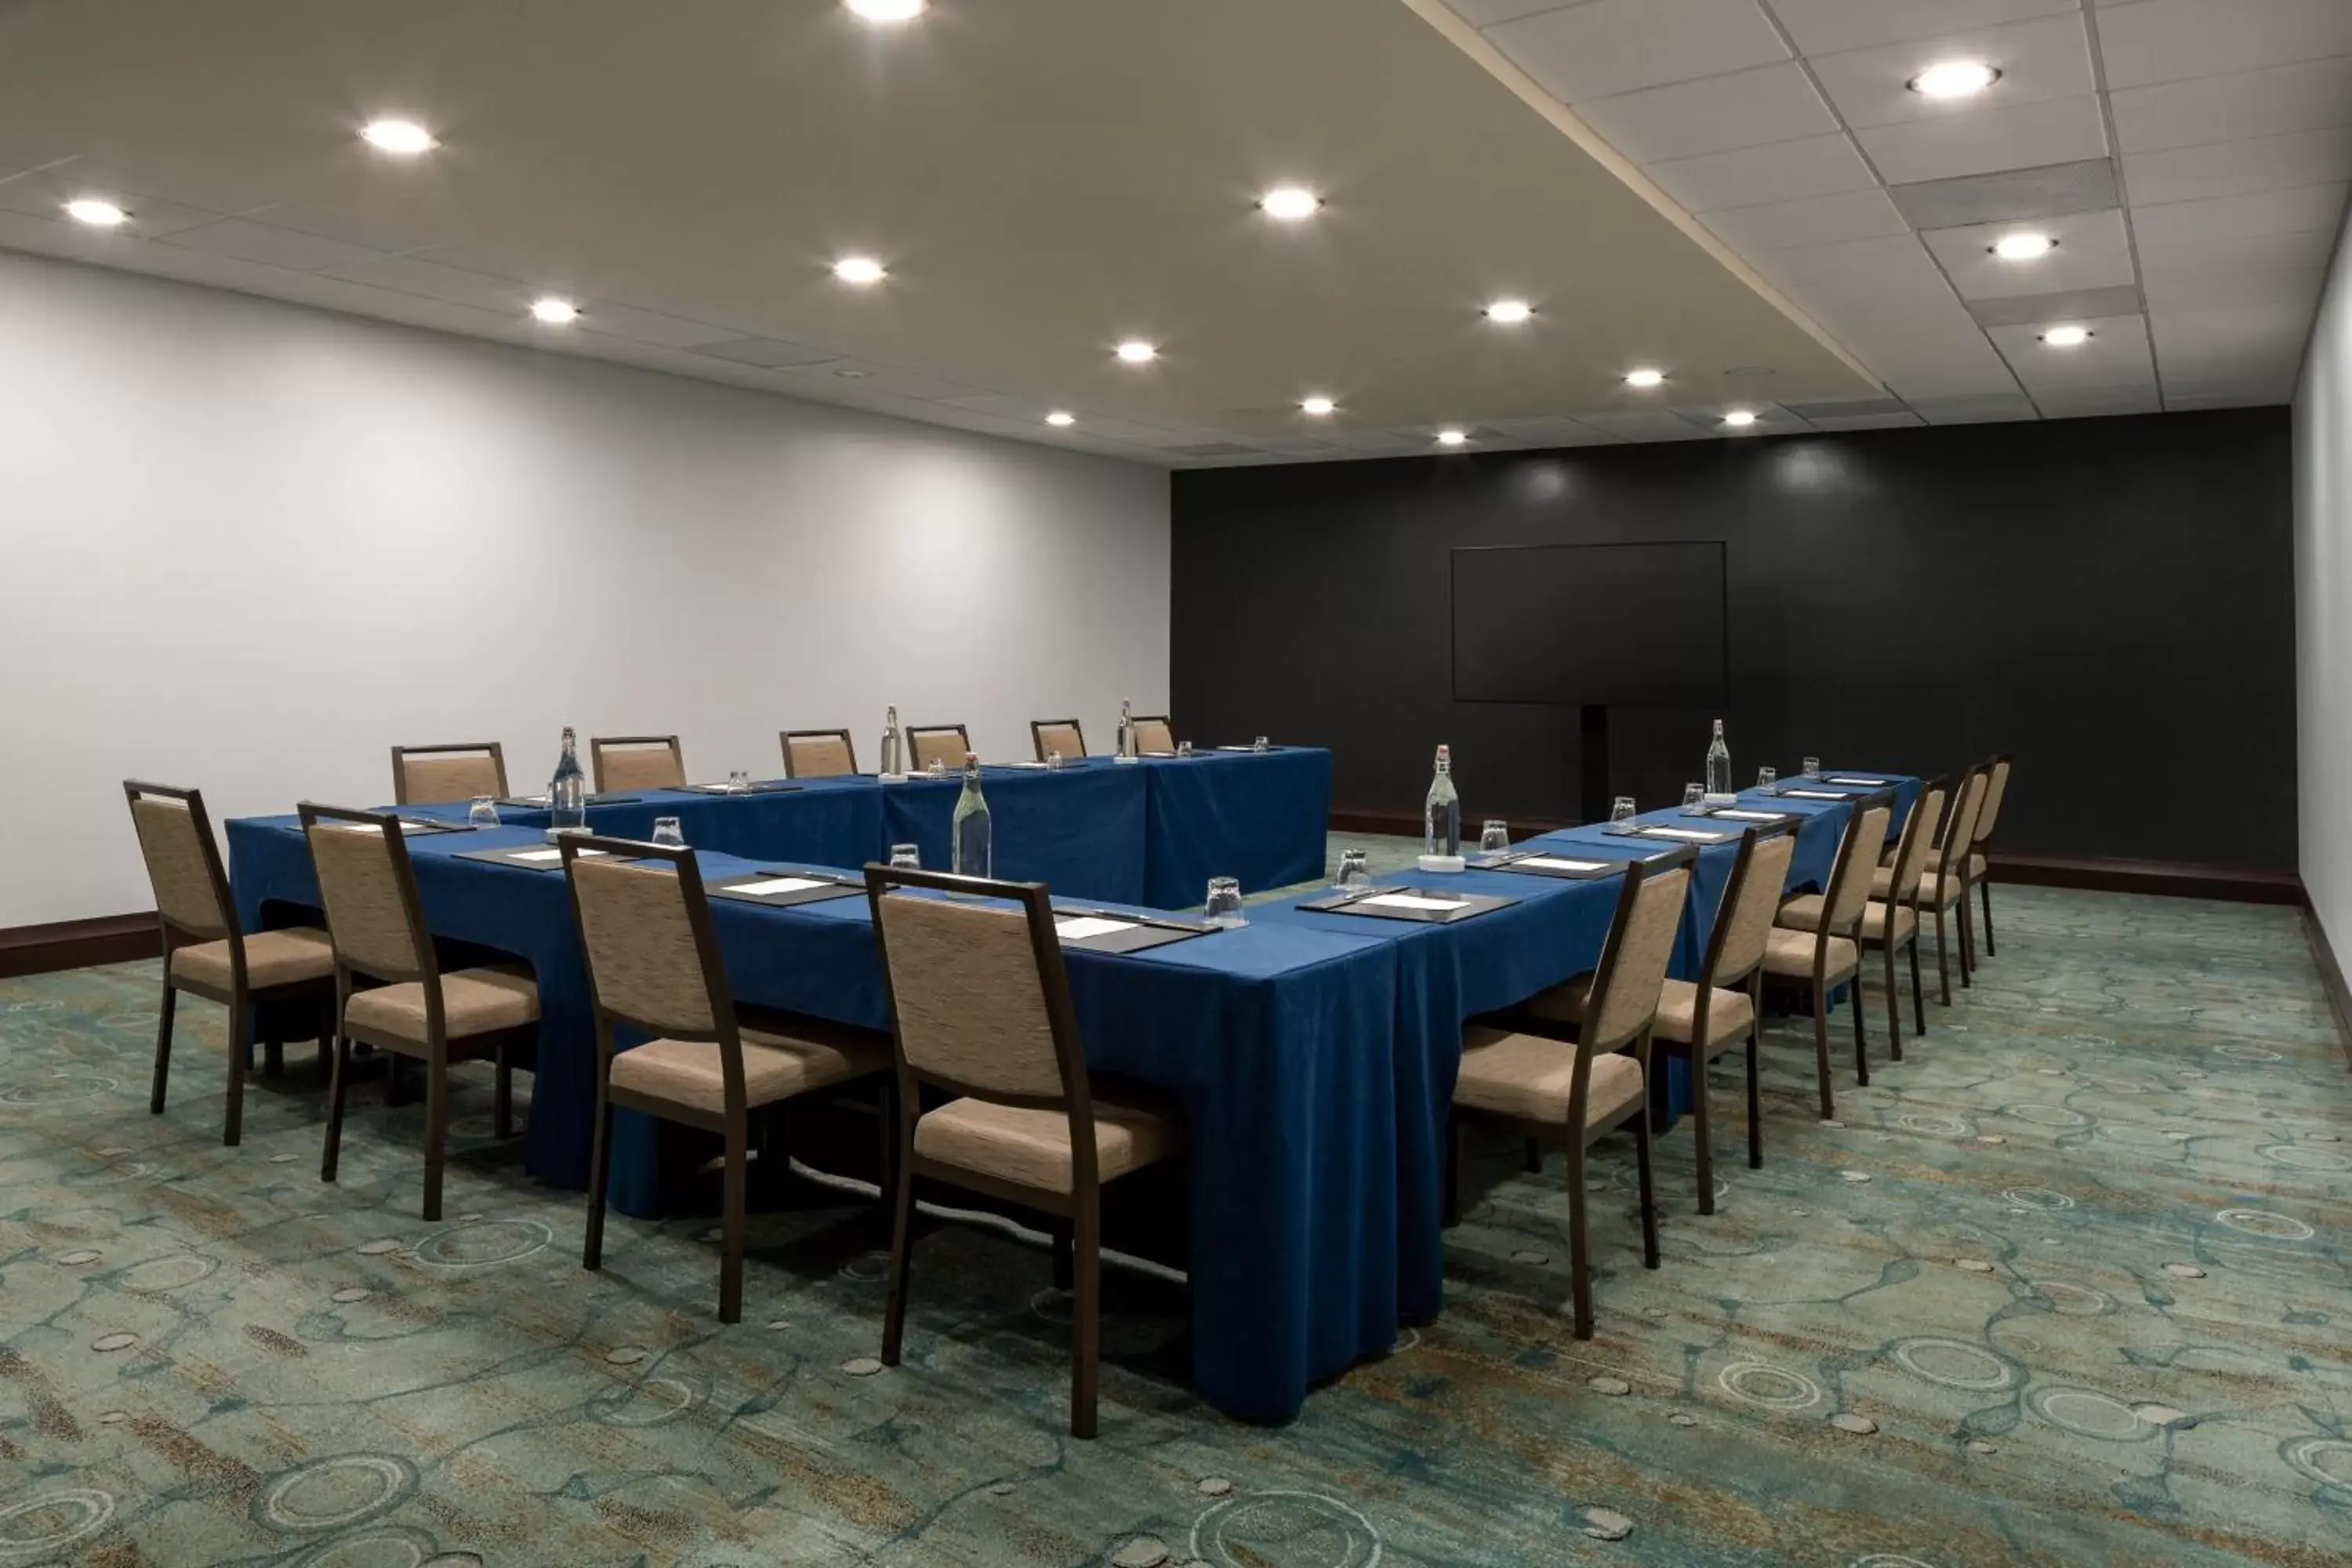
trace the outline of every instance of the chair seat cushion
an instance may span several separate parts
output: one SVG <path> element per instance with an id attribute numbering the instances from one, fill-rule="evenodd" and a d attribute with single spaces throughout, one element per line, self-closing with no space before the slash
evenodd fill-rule
<path id="1" fill-rule="evenodd" d="M 1969 874 L 1971 880 L 1982 879 L 1988 871 L 1988 863 L 1983 853 L 1979 851 L 1972 851 L 1969 858 Z"/>
<path id="2" fill-rule="evenodd" d="M 1655 1037 L 1685 1046 L 1693 1045 L 1697 1025 L 1696 1012 L 1700 988 L 1692 982 L 1670 979 L 1664 983 L 1654 1030 Z M 1715 988 L 1708 1002 L 1706 1054 L 1712 1058 L 1732 1042 L 1745 1037 L 1753 1024 L 1753 1008 L 1749 997 L 1743 992 Z"/>
<path id="3" fill-rule="evenodd" d="M 890 1068 L 892 1060 L 887 1040 L 816 1042 L 746 1027 L 740 1029 L 746 1108 L 762 1106 Z M 717 1116 L 726 1110 L 721 1050 L 717 1043 L 658 1038 L 615 1055 L 612 1068 L 613 1086 Z"/>
<path id="4" fill-rule="evenodd" d="M 1880 867 L 1874 870 L 1871 889 L 1872 898 L 1881 900 L 1892 900 L 1894 897 L 1895 869 L 1888 867 Z"/>
<path id="5" fill-rule="evenodd" d="M 1532 997 L 1523 1005 L 1526 1013 L 1535 1017 L 1562 1024 L 1580 1024 L 1583 1019 L 1593 975 L 1588 973 L 1550 987 Z"/>
<path id="6" fill-rule="evenodd" d="M 245 937 L 248 989 L 257 991 L 332 978 L 334 960 L 331 939 L 323 930 L 304 927 L 257 932 Z M 170 967 L 172 982 L 225 992 L 232 988 L 233 975 L 229 944 L 226 940 L 177 949 L 172 955 Z"/>
<path id="7" fill-rule="evenodd" d="M 1785 929 L 1806 931 L 1817 931 L 1820 928 L 1827 909 L 1825 897 L 1820 894 L 1805 894 L 1786 900 L 1776 913 L 1776 924 Z"/>
<path id="8" fill-rule="evenodd" d="M 1947 878 L 1939 869 L 1931 868 L 1922 872 L 1916 896 L 1917 901 L 1927 908 L 1948 908 L 1955 904 L 1965 895 L 1966 888 L 1963 880 L 1958 874 Z"/>
<path id="9" fill-rule="evenodd" d="M 1028 1189 L 1067 1194 L 1076 1190 L 1069 1119 L 1066 1110 L 1015 1108 L 969 1098 L 957 1100 L 921 1117 L 915 1129 L 914 1152 L 927 1159 Z M 1092 1100 L 1097 1177 L 1105 1182 L 1175 1153 L 1182 1145 L 1181 1124 L 1174 1116 L 1097 1096 Z"/>
<path id="10" fill-rule="evenodd" d="M 1875 898 L 1865 904 L 1861 919 L 1860 934 L 1865 945 L 1879 945 L 1887 940 L 1888 910 L 1894 909 L 1895 941 L 1898 943 L 1909 939 L 1916 928 L 1916 915 L 1907 905 L 1893 906 Z M 1807 932 L 1817 931 L 1826 906 L 1821 895 L 1803 895 L 1783 905 L 1777 918 L 1784 928 Z"/>
<path id="11" fill-rule="evenodd" d="M 1533 1122 L 1566 1125 L 1578 1047 L 1543 1037 L 1477 1026 L 1465 1031 L 1464 1054 L 1454 1098 L 1457 1104 L 1475 1110 Z M 1593 1057 L 1590 1070 L 1585 1121 L 1588 1128 L 1612 1125 L 1646 1100 L 1640 1061 L 1629 1055 L 1612 1053 Z"/>
<path id="12" fill-rule="evenodd" d="M 454 971 L 441 976 L 446 1036 L 453 1040 L 535 1024 L 540 1016 L 538 993 L 529 972 L 518 965 Z M 424 984 L 408 981 L 352 994 L 345 1007 L 346 1032 L 423 1043 L 428 1039 Z"/>
<path id="13" fill-rule="evenodd" d="M 1778 977 L 1809 981 L 1812 979 L 1816 945 L 1822 940 L 1815 932 L 1777 929 L 1768 933 L 1764 964 L 1766 973 Z M 1859 949 L 1853 941 L 1841 937 L 1828 938 L 1824 977 L 1832 984 L 1844 979 L 1859 969 Z"/>

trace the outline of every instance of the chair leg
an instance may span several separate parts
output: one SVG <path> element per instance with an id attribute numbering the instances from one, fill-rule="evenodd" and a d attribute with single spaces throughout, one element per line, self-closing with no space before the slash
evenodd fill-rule
<path id="1" fill-rule="evenodd" d="M 1868 1087 L 1870 1081 L 1866 1046 L 1866 1006 L 1862 977 L 1862 967 L 1858 962 L 1852 982 L 1851 1005 L 1854 1023 L 1854 1037 L 1858 1083 L 1863 1087 Z"/>
<path id="2" fill-rule="evenodd" d="M 1099 1189 L 1082 1194 L 1076 1221 L 1075 1296 L 1072 1323 L 1072 1352 L 1073 1356 L 1071 1431 L 1074 1437 L 1088 1440 L 1096 1436 L 1099 1346 Z"/>
<path id="3" fill-rule="evenodd" d="M 721 1323 L 733 1324 L 740 1321 L 746 1236 L 746 1189 L 748 1174 L 748 1129 L 740 1120 L 728 1127 L 723 1190 L 722 1227 L 722 1253 L 719 1315 Z"/>
<path id="4" fill-rule="evenodd" d="M 512 1053 L 512 1037 L 502 1035 L 496 1043 L 494 1103 L 494 1136 L 501 1142 L 513 1136 Z"/>
<path id="5" fill-rule="evenodd" d="M 1958 906 L 1960 970 L 1963 987 L 1972 986 L 1972 976 L 1976 964 L 1973 931 L 1974 925 L 1971 904 L 1968 897 L 1968 889 L 1964 883 Z"/>
<path id="6" fill-rule="evenodd" d="M 1894 947 L 1891 941 L 1882 947 L 1883 963 L 1889 1026 L 1891 1060 L 1902 1061 L 1900 1011 L 1900 991 L 1897 979 Z"/>
<path id="7" fill-rule="evenodd" d="M 1984 951 L 1987 957 L 1997 956 L 1994 940 L 1992 912 L 1990 893 L 1990 883 L 1988 877 L 1979 881 L 1983 915 L 1984 935 Z"/>
<path id="8" fill-rule="evenodd" d="M 1543 1153 L 1540 1141 L 1533 1137 L 1525 1140 L 1524 1168 L 1528 1173 L 1541 1173 L 1543 1161 Z"/>
<path id="9" fill-rule="evenodd" d="M 1833 1119 L 1834 1111 L 1826 1017 L 1826 984 L 1817 983 L 1812 985 L 1813 1017 L 1817 1060 L 1817 1077 L 1822 1120 Z"/>
<path id="10" fill-rule="evenodd" d="M 265 1035 L 262 1039 L 264 1054 L 263 1071 L 265 1078 L 274 1080 L 282 1077 L 284 1069 L 284 1041 L 274 1035 Z"/>
<path id="11" fill-rule="evenodd" d="M 1569 1197 L 1573 1336 L 1582 1341 L 1592 1338 L 1593 1330 L 1589 1268 L 1584 1139 L 1581 1129 L 1570 1129 L 1566 1174 Z"/>
<path id="12" fill-rule="evenodd" d="M 1925 1031 L 1924 988 L 1922 982 L 1919 952 L 1919 933 L 1915 926 L 1914 935 L 1907 945 L 1915 1016 L 1915 1036 L 1924 1037 Z"/>
<path id="13" fill-rule="evenodd" d="M 246 991 L 233 988 L 228 1027 L 230 1032 L 227 1097 L 224 1144 L 234 1147 L 240 1142 L 245 1085 L 253 1035 L 252 1011 Z"/>
<path id="14" fill-rule="evenodd" d="M 1654 1135 L 1650 1130 L 1646 1114 L 1638 1113 L 1632 1121 L 1634 1131 L 1644 1268 L 1653 1270 L 1660 1268 L 1660 1254 L 1653 1172 L 1652 1145 Z"/>
<path id="15" fill-rule="evenodd" d="M 1748 1164 L 1751 1169 L 1760 1169 L 1763 1162 L 1759 1050 L 1760 1045 L 1760 1026 L 1752 1026 L 1747 1042 L 1747 1099 L 1748 1149 Z"/>
<path id="16" fill-rule="evenodd" d="M 337 1179 L 341 1140 L 349 1078 L 352 1043 L 347 1037 L 337 1033 L 333 1044 L 328 1119 L 324 1140 L 320 1173 L 321 1183 L 333 1184 Z"/>
<path id="17" fill-rule="evenodd" d="M 1709 1079 L 1711 1063 L 1703 1049 L 1695 1047 L 1689 1056 L 1693 1109 L 1693 1130 L 1695 1141 L 1698 1213 L 1711 1215 L 1715 1211 L 1714 1179 L 1712 1174 Z"/>
<path id="18" fill-rule="evenodd" d="M 1936 912 L 1936 925 L 1937 940 L 1937 961 L 1941 1005 L 1949 1007 L 1952 1003 L 1950 983 L 1948 942 L 1945 910 L 1939 906 Z"/>
<path id="19" fill-rule="evenodd" d="M 1074 1270 L 1074 1222 L 1067 1218 L 1056 1218 L 1051 1227 L 1053 1245 L 1053 1285 L 1055 1289 L 1066 1292 L 1073 1289 Z"/>
<path id="20" fill-rule="evenodd" d="M 151 1113 L 160 1115 L 164 1110 L 177 991 L 166 981 L 159 1007 L 159 1022 L 151 1089 Z"/>
<path id="21" fill-rule="evenodd" d="M 897 1183 L 886 1300 L 884 1334 L 880 1359 L 887 1366 L 899 1364 L 910 1263 L 913 1184 L 911 1131 L 905 1126 L 905 1112 L 901 1110 L 902 1130 L 897 1151 Z"/>
<path id="22" fill-rule="evenodd" d="M 583 1269 L 601 1270 L 613 1121 L 608 1080 L 600 1074 L 592 1126 L 592 1153 L 583 1259 Z"/>
<path id="23" fill-rule="evenodd" d="M 446 1044 L 428 1058 L 425 1064 L 427 1101 L 422 1218 L 437 1222 L 442 1216 L 446 1139 L 448 1113 L 448 1072 Z"/>

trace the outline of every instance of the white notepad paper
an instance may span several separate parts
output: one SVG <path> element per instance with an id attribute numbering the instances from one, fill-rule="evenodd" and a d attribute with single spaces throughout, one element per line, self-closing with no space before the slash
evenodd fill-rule
<path id="1" fill-rule="evenodd" d="M 1137 922 L 1094 917 L 1078 917 L 1057 921 L 1055 929 L 1058 936 L 1065 941 L 1078 941 L 1093 937 L 1112 934 L 1136 929 Z"/>
<path id="2" fill-rule="evenodd" d="M 517 851 L 509 858 L 517 861 L 532 862 L 551 862 L 561 858 L 562 851 L 559 847 Z M 576 852 L 579 858 L 604 857 L 608 852 L 596 849 L 583 849 Z"/>
<path id="3" fill-rule="evenodd" d="M 1518 866 L 1537 868 L 1541 869 L 1588 872 L 1605 869 L 1607 863 L 1593 861 L 1539 856 L 1527 858 L 1514 863 Z"/>
<path id="4" fill-rule="evenodd" d="M 820 879 L 792 877 L 784 877 L 736 884 L 727 889 L 731 892 L 761 896 L 800 891 L 831 885 Z"/>
<path id="5" fill-rule="evenodd" d="M 1437 911 L 1454 910 L 1469 907 L 1470 900 L 1434 899 L 1400 893 L 1375 896 L 1362 900 L 1366 905 L 1418 910 Z"/>
<path id="6" fill-rule="evenodd" d="M 1853 776 L 1832 776 L 1824 781 L 1834 784 L 1872 787 L 1881 787 L 1886 785 L 1890 781 L 1882 779 Z"/>
<path id="7" fill-rule="evenodd" d="M 1769 821 L 1779 820 L 1780 814 L 1771 812 L 1732 808 L 1724 808 L 1712 813 L 1716 817 L 1749 821 Z"/>
<path id="8" fill-rule="evenodd" d="M 1781 792 L 1788 797 L 1826 801 L 1843 801 L 1849 798 L 1844 795 L 1834 792 L 1815 791 L 1798 789 L 1788 789 Z"/>
<path id="9" fill-rule="evenodd" d="M 1685 829 L 1668 826 L 1655 826 L 1643 829 L 1646 836 L 1668 837 L 1700 842 L 1711 842 L 1720 838 L 1721 835 L 1697 830 Z"/>

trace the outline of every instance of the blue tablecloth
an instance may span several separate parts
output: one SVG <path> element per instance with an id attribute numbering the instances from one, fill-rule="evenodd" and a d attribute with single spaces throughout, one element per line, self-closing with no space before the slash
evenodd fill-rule
<path id="1" fill-rule="evenodd" d="M 1144 903 L 1148 768 L 1094 758 L 1054 770 L 983 766 L 982 786 L 992 817 L 995 875 L 1007 879 L 1045 881 L 1059 895 L 1133 904 Z M 962 788 L 960 775 L 941 779 L 914 778 L 880 786 L 886 841 L 917 843 L 926 868 L 949 869 L 951 818 Z"/>
<path id="2" fill-rule="evenodd" d="M 1325 873 L 1332 758 L 1327 748 L 1286 746 L 1266 752 L 1247 754 L 1206 751 L 1189 760 L 1147 758 L 1139 765 L 1149 778 L 1143 904 L 1164 909 L 1186 909 L 1203 902 L 1209 878 L 1234 875 L 1248 893 L 1315 880 Z"/>

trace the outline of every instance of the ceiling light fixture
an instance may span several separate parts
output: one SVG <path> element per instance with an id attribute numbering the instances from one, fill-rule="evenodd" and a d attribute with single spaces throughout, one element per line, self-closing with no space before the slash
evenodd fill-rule
<path id="1" fill-rule="evenodd" d="M 926 11 L 928 0 L 845 0 L 846 7 L 862 20 L 877 24 L 897 24 L 913 20 Z"/>
<path id="2" fill-rule="evenodd" d="M 1665 378 L 1662 371 L 1653 368 L 1639 368 L 1629 373 L 1624 376 L 1625 384 L 1639 389 L 1654 388 L 1661 384 Z"/>
<path id="3" fill-rule="evenodd" d="M 1150 363 L 1156 359 L 1159 352 L 1156 345 L 1145 340 L 1129 340 L 1120 342 L 1116 349 L 1117 357 L 1123 362 L 1131 364 L 1141 364 Z"/>
<path id="4" fill-rule="evenodd" d="M 572 301 L 558 297 L 549 296 L 535 300 L 530 307 L 530 313 L 536 321 L 547 325 L 567 325 L 576 321 L 581 312 Z"/>
<path id="5" fill-rule="evenodd" d="M 68 201 L 64 205 L 64 211 L 76 222 L 93 227 L 111 228 L 120 226 L 128 221 L 129 214 L 115 203 L 93 197 L 83 197 Z"/>
<path id="6" fill-rule="evenodd" d="M 379 151 L 397 156 L 415 156 L 438 147 L 437 140 L 424 127 L 413 121 L 396 118 L 383 118 L 369 121 L 360 132 L 363 139 Z"/>
<path id="7" fill-rule="evenodd" d="M 833 266 L 833 274 L 838 280 L 856 286 L 868 286 L 883 280 L 888 276 L 887 268 L 877 260 L 866 257 L 852 256 L 840 258 Z"/>
<path id="8" fill-rule="evenodd" d="M 2052 327 L 2041 335 L 2041 341 L 2051 347 L 2064 349 L 2081 346 L 2095 334 L 2082 325 L 2069 324 Z"/>
<path id="9" fill-rule="evenodd" d="M 1258 205 L 1268 216 L 1286 222 L 1300 221 L 1314 216 L 1322 205 L 1321 198 L 1314 192 L 1302 186 L 1284 185 L 1270 189 L 1261 197 Z"/>
<path id="10" fill-rule="evenodd" d="M 1499 324 L 1513 325 L 1527 321 L 1533 313 L 1532 307 L 1526 301 L 1514 299 L 1505 299 L 1494 301 L 1486 308 L 1485 313 L 1487 319 Z"/>
<path id="11" fill-rule="evenodd" d="M 1076 424 L 1076 416 L 1068 412 L 1057 410 L 1045 415 L 1045 423 L 1055 427 L 1067 427 Z"/>
<path id="12" fill-rule="evenodd" d="M 1459 447 L 1466 444 L 1468 437 L 1465 432 L 1457 428 L 1447 428 L 1438 432 L 1435 438 L 1438 444 L 1444 447 Z"/>
<path id="13" fill-rule="evenodd" d="M 2058 242 L 2049 235 L 2035 231 L 2020 231 L 2002 236 L 1993 246 L 1987 247 L 1990 253 L 2006 261 L 2024 261 L 2041 258 L 2057 247 Z"/>
<path id="14" fill-rule="evenodd" d="M 1983 61 L 1957 60 L 1938 62 L 1930 66 L 1911 79 L 1907 85 L 1913 90 L 1931 99 L 1950 100 L 1970 97 L 1984 91 L 2000 79 L 2001 72 Z"/>
<path id="15" fill-rule="evenodd" d="M 1328 395 L 1315 395 L 1303 399 L 1300 405 L 1303 412 L 1309 416 L 1320 417 L 1332 415 L 1336 409 L 1335 401 Z"/>
<path id="16" fill-rule="evenodd" d="M 1756 424 L 1759 416 L 1754 411 L 1746 409 L 1732 409 L 1725 414 L 1722 421 L 1725 426 L 1733 428 L 1746 428 Z"/>

